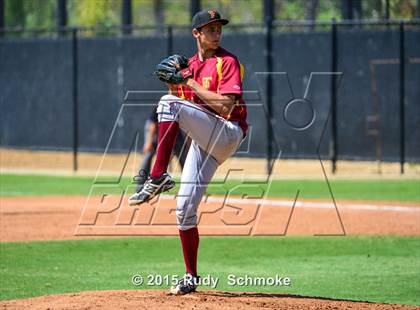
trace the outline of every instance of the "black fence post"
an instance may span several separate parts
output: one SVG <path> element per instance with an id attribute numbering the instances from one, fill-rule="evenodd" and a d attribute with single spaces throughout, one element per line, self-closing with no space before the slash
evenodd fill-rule
<path id="1" fill-rule="evenodd" d="M 191 18 L 198 12 L 201 10 L 201 0 L 190 0 L 190 12 Z"/>
<path id="2" fill-rule="evenodd" d="M 350 20 L 353 19 L 353 1 L 351 0 L 341 0 L 341 13 L 342 19 L 346 20 Z"/>
<path id="3" fill-rule="evenodd" d="M 6 28 L 5 27 L 5 11 L 4 0 L 0 0 L 0 29 Z M 3 34 L 3 31 L 0 31 L 0 38 Z"/>
<path id="4" fill-rule="evenodd" d="M 57 28 L 59 28 L 59 35 L 63 36 L 67 34 L 68 33 L 64 30 L 60 30 L 63 28 L 67 26 L 67 5 L 66 0 L 57 0 L 56 16 L 56 20 Z"/>
<path id="5" fill-rule="evenodd" d="M 167 55 L 172 55 L 173 51 L 173 30 L 171 25 L 168 25 L 167 30 Z"/>
<path id="6" fill-rule="evenodd" d="M 332 166 L 332 173 L 335 173 L 337 168 L 336 163 L 337 165 L 337 83 L 336 79 L 337 65 L 337 25 L 335 20 L 333 18 L 331 28 L 331 57 L 332 61 L 331 66 L 331 74 L 332 72 L 331 81 L 331 116 L 332 128 L 331 137 L 330 154 Z"/>
<path id="7" fill-rule="evenodd" d="M 75 173 L 78 169 L 78 143 L 79 145 L 78 136 L 78 43 L 77 30 L 75 27 L 72 31 L 72 91 L 73 113 L 73 170 Z"/>
<path id="8" fill-rule="evenodd" d="M 405 151 L 405 108 L 404 104 L 405 100 L 405 45 L 404 22 L 401 21 L 399 25 L 400 40 L 399 45 L 400 49 L 399 53 L 400 69 L 399 71 L 400 75 L 400 83 L 399 87 L 400 95 L 399 105 L 400 121 L 400 173 L 404 175 Z"/>
<path id="9" fill-rule="evenodd" d="M 272 117 L 272 77 L 271 72 L 273 71 L 272 46 L 272 31 L 273 9 L 273 0 L 264 0 L 264 11 L 265 33 L 265 58 L 267 75 L 266 84 L 266 99 L 268 119 L 267 126 L 266 125 L 267 131 L 267 167 L 266 165 L 267 174 L 270 175 L 272 167 L 273 139 L 273 130 L 271 125 Z"/>
<path id="10" fill-rule="evenodd" d="M 417 3 L 417 18 L 419 18 L 420 20 L 420 0 L 418 0 Z"/>
<path id="11" fill-rule="evenodd" d="M 386 0 L 385 5 L 385 19 L 388 20 L 389 20 L 390 16 L 390 5 L 389 0 Z"/>
<path id="12" fill-rule="evenodd" d="M 122 14 L 121 18 L 122 20 L 123 34 L 131 34 L 132 30 L 132 4 L 131 0 L 123 0 L 122 7 Z"/>

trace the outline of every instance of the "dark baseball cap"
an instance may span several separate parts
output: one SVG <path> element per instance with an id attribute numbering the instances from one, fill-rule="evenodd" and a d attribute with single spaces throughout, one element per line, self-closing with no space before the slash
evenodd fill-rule
<path id="1" fill-rule="evenodd" d="M 202 27 L 210 23 L 218 21 L 223 25 L 229 24 L 229 20 L 222 18 L 221 14 L 215 10 L 203 10 L 198 12 L 193 16 L 192 21 L 192 29 L 196 28 L 197 29 Z"/>

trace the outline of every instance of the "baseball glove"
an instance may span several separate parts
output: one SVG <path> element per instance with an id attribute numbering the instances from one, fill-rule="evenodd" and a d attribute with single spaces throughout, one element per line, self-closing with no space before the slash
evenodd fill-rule
<path id="1" fill-rule="evenodd" d="M 192 72 L 188 69 L 188 60 L 185 56 L 179 55 L 172 55 L 162 60 L 156 67 L 155 73 L 159 80 L 167 83 L 174 84 L 179 84 L 184 82 L 188 78 L 192 76 Z"/>

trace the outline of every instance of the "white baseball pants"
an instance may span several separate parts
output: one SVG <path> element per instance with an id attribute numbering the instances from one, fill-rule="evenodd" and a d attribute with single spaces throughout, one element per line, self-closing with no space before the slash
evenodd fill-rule
<path id="1" fill-rule="evenodd" d="M 202 108 L 197 105 L 173 95 L 166 95 L 161 98 L 157 111 L 159 122 L 172 121 L 178 122 L 180 129 L 192 139 L 192 143 L 188 153 L 182 173 L 180 189 L 177 198 L 176 216 L 179 229 L 186 230 L 197 226 L 197 209 L 207 186 L 211 180 L 218 166 L 235 153 L 243 139 L 243 131 L 237 123 L 229 121 Z"/>

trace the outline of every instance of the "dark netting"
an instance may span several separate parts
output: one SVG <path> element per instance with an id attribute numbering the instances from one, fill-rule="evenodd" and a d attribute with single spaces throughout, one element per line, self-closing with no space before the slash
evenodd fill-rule
<path id="1" fill-rule="evenodd" d="M 78 123 L 78 149 L 88 151 L 103 151 L 110 140 L 109 152 L 126 152 L 136 137 L 138 145 L 143 142 L 143 126 L 150 112 L 150 105 L 156 104 L 166 87 L 152 75 L 156 65 L 165 56 L 176 53 L 190 56 L 196 52 L 196 45 L 189 25 L 172 27 L 145 27 L 98 29 L 91 28 L 62 31 L 21 31 L 7 32 L 0 40 L 0 83 L 2 108 L 0 137 L 2 146 L 48 149 L 71 149 L 73 145 L 73 124 Z M 271 33 L 272 64 L 269 68 L 266 55 L 267 33 L 263 25 L 237 25 L 225 30 L 222 45 L 236 55 L 245 68 L 244 88 L 246 100 L 252 107 L 248 117 L 252 132 L 245 151 L 237 155 L 242 156 L 262 157 L 267 155 L 269 143 L 273 146 L 270 156 L 277 157 L 276 148 L 282 150 L 282 157 L 313 158 L 319 154 L 324 158 L 330 156 L 332 148 L 331 89 L 333 56 L 332 51 L 332 28 L 330 23 L 305 23 L 275 22 Z M 356 159 L 396 161 L 400 160 L 400 39 L 399 24 L 355 25 L 341 23 L 337 25 L 337 72 L 343 76 L 336 76 L 338 93 L 337 110 L 337 150 L 339 159 Z M 420 81 L 420 25 L 413 22 L 405 26 L 405 151 L 407 161 L 420 160 L 420 107 L 419 103 Z M 134 100 L 126 103 L 144 106 L 127 109 L 118 117 L 127 91 L 136 91 Z M 77 123 L 73 118 L 73 72 L 76 68 L 78 113 Z M 267 80 L 269 74 L 272 80 L 270 124 L 268 120 Z M 72 63 L 77 49 L 77 69 Z M 77 41 L 73 41 L 73 34 L 77 34 Z"/>
<path id="2" fill-rule="evenodd" d="M 283 153 L 282 157 L 295 158 L 317 158 L 319 149 L 319 154 L 324 157 L 328 156 L 328 144 L 330 137 L 330 124 L 328 123 L 330 110 L 331 52 L 330 44 L 331 36 L 328 28 L 306 24 L 292 24 L 284 23 L 278 25 L 273 35 L 273 72 L 273 106 L 274 136 L 278 140 Z"/>
<path id="3" fill-rule="evenodd" d="M 342 159 L 361 159 L 399 161 L 399 145 L 400 138 L 399 131 L 400 126 L 399 111 L 399 36 L 398 25 L 373 25 L 361 27 L 350 25 L 340 25 L 338 27 L 337 40 L 338 70 L 344 74 L 338 90 L 337 115 L 338 123 L 338 157 Z"/>
<path id="4" fill-rule="evenodd" d="M 2 108 L 0 115 L 0 140 L 2 146 L 8 146 L 41 149 L 69 150 L 72 146 L 72 76 L 71 40 L 64 38 L 25 38 L 7 37 L 0 40 L 0 100 Z"/>
<path id="5" fill-rule="evenodd" d="M 420 86 L 420 24 L 417 25 L 405 26 L 405 54 L 406 58 L 405 75 L 405 94 L 406 100 L 405 117 L 406 123 L 405 140 L 406 138 L 405 147 L 406 156 L 408 161 L 420 161 Z"/>
<path id="6" fill-rule="evenodd" d="M 151 36 L 138 37 L 134 35 L 130 36 L 125 35 L 114 38 L 80 38 L 79 43 L 79 54 L 80 122 L 79 126 L 81 135 L 80 140 L 80 148 L 86 150 L 96 150 L 103 151 L 109 140 L 109 152 L 127 151 L 131 144 L 137 132 L 143 132 L 145 122 L 150 113 L 150 107 L 140 107 L 133 109 L 134 113 L 124 113 L 117 117 L 128 91 L 145 92 L 161 90 L 162 86 L 153 75 L 155 64 L 166 55 L 164 47 L 166 43 L 164 36 L 156 38 Z M 149 101 L 138 98 L 143 104 L 156 104 L 157 97 Z M 138 135 L 139 143 L 143 143 L 143 134 Z M 114 133 L 110 140 L 112 132 Z"/>

